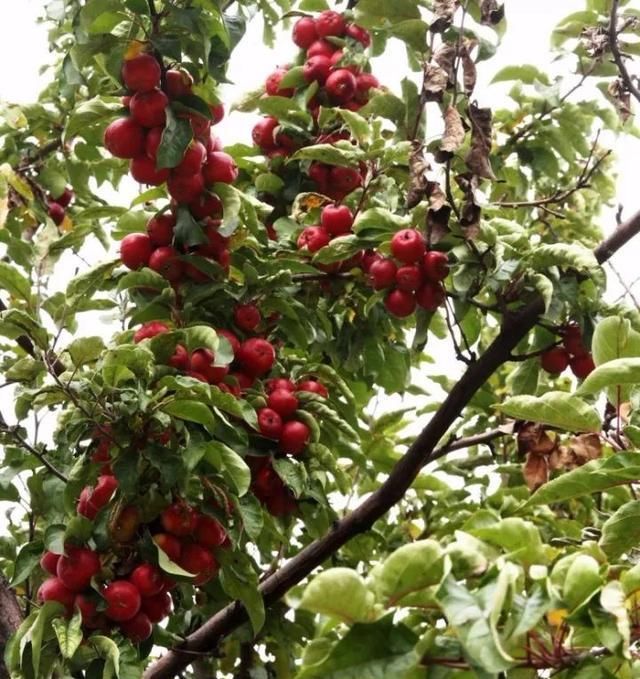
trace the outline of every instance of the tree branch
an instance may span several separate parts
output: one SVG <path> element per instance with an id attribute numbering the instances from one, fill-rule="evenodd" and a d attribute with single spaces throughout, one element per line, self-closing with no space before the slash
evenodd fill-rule
<path id="1" fill-rule="evenodd" d="M 17 629 L 22 621 L 22 612 L 15 594 L 4 577 L 0 576 L 0 617 L 0 649 L 3 653 L 9 639 Z M 0 656 L 0 679 L 10 679 L 9 673 Z"/>
<path id="2" fill-rule="evenodd" d="M 392 471 L 384 483 L 352 512 L 336 523 L 328 534 L 308 545 L 271 576 L 262 582 L 259 588 L 266 607 L 275 602 L 351 539 L 367 530 L 403 497 L 424 465 L 432 460 L 438 443 L 458 418 L 476 392 L 500 366 L 507 362 L 512 351 L 534 326 L 544 311 L 544 302 L 537 296 L 518 311 L 506 316 L 498 336 L 479 359 L 469 367 L 452 389 L 436 413 Z M 181 647 L 170 651 L 150 666 L 143 675 L 143 679 L 170 679 L 191 661 L 190 653 L 210 650 L 222 638 L 247 620 L 247 613 L 239 601 L 228 605 L 211 618 L 200 628 L 188 636 Z M 595 256 L 601 264 L 640 231 L 640 211 L 624 223 L 595 250 Z"/>
<path id="3" fill-rule="evenodd" d="M 610 20 L 608 30 L 609 44 L 612 55 L 621 77 L 627 89 L 639 103 L 640 101 L 640 90 L 634 84 L 625 64 L 619 48 L 618 41 L 617 21 L 618 17 L 619 0 L 612 0 Z"/>

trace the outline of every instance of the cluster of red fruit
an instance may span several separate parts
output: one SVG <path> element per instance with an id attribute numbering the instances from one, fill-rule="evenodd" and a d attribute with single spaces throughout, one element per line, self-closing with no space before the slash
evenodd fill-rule
<path id="1" fill-rule="evenodd" d="M 207 241 L 196 254 L 215 259 L 224 269 L 228 266 L 229 255 L 226 240 L 217 233 L 222 206 L 218 196 L 208 190 L 215 182 L 232 183 L 237 179 L 238 170 L 232 157 L 223 152 L 220 140 L 211 130 L 211 126 L 222 119 L 224 112 L 221 105 L 209 106 L 210 118 L 191 108 L 193 79 L 186 71 L 174 68 L 164 72 L 161 65 L 153 55 L 142 53 L 123 62 L 122 77 L 124 85 L 132 95 L 124 97 L 123 102 L 128 108 L 131 115 L 114 120 L 104 131 L 104 145 L 111 154 L 117 157 L 130 160 L 130 174 L 139 183 L 157 186 L 166 182 L 168 192 L 172 199 L 172 208 L 185 204 L 195 220 L 204 220 Z M 197 267 L 183 264 L 178 251 L 172 247 L 175 213 L 157 216 L 149 225 L 148 234 L 132 234 L 124 239 L 122 257 L 125 264 L 134 269 L 148 265 L 174 282 L 181 279 L 185 272 L 197 280 L 208 279 Z M 170 105 L 178 117 L 189 120 L 193 136 L 182 157 L 173 167 L 159 167 L 158 154 L 166 131 L 167 109 Z"/>
<path id="2" fill-rule="evenodd" d="M 251 489 L 256 498 L 265 506 L 271 515 L 279 517 L 293 513 L 298 509 L 294 494 L 284 483 L 273 467 L 271 456 L 248 456 L 246 461 L 251 470 L 252 480 Z"/>
<path id="3" fill-rule="evenodd" d="M 203 222 L 203 231 L 206 241 L 192 249 L 188 250 L 174 242 L 174 231 L 176 224 L 176 214 L 172 211 L 153 216 L 147 224 L 147 233 L 132 233 L 123 238 L 120 248 L 121 262 L 131 270 L 136 270 L 146 266 L 160 274 L 174 285 L 182 282 L 186 277 L 196 282 L 203 283 L 211 280 L 211 275 L 197 265 L 197 261 L 186 255 L 195 255 L 207 262 L 214 262 L 228 273 L 230 260 L 229 239 L 219 233 L 220 220 L 209 215 L 222 216 L 222 205 L 217 196 L 202 194 L 196 201 L 195 206 L 204 206 L 202 212 L 198 212 L 198 207 L 191 208 Z"/>
<path id="4" fill-rule="evenodd" d="M 297 242 L 298 248 L 310 253 L 314 253 L 329 244 L 334 238 L 351 233 L 354 220 L 354 213 L 345 205 L 326 205 L 322 210 L 319 225 L 305 227 L 298 237 Z M 321 267 L 330 270 L 338 270 L 356 265 L 360 262 L 359 256 L 355 261 L 347 260 L 336 267 Z"/>
<path id="5" fill-rule="evenodd" d="M 425 237 L 416 229 L 402 229 L 394 234 L 391 241 L 391 253 L 393 258 L 383 256 L 376 252 L 367 252 L 362 260 L 362 267 L 368 275 L 369 281 L 375 290 L 390 290 L 385 299 L 385 306 L 390 313 L 397 317 L 406 317 L 413 313 L 418 305 L 428 311 L 435 311 L 445 300 L 445 291 L 442 282 L 448 274 L 448 258 L 445 252 L 433 250 L 427 251 Z"/>
<path id="6" fill-rule="evenodd" d="M 595 368 L 593 358 L 587 347 L 585 347 L 580 326 L 576 324 L 569 324 L 562 331 L 563 340 L 562 345 L 554 347 L 541 354 L 540 361 L 542 368 L 550 374 L 558 375 L 569 367 L 575 376 L 579 379 L 585 379 Z"/>
<path id="7" fill-rule="evenodd" d="M 56 225 L 60 225 L 64 221 L 66 214 L 66 209 L 74 199 L 74 195 L 73 191 L 70 187 L 66 187 L 57 197 L 49 193 L 46 197 L 47 211 L 49 216 Z"/>

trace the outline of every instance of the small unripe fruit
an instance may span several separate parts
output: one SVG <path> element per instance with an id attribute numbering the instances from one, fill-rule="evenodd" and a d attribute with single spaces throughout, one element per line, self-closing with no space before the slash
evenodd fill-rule
<path id="1" fill-rule="evenodd" d="M 281 416 L 274 410 L 270 408 L 261 408 L 258 412 L 258 427 L 261 434 L 266 437 L 275 439 L 279 438 L 283 429 L 283 422 Z"/>
<path id="2" fill-rule="evenodd" d="M 389 288 L 395 284 L 397 271 L 397 267 L 394 261 L 388 258 L 381 258 L 372 262 L 369 268 L 368 275 L 368 279 L 374 290 L 381 290 Z"/>
<path id="3" fill-rule="evenodd" d="M 317 40 L 318 36 L 315 24 L 315 20 L 311 17 L 301 17 L 294 25 L 292 33 L 292 39 L 295 45 L 303 49 L 310 47 L 313 42 Z"/>
<path id="4" fill-rule="evenodd" d="M 425 253 L 423 260 L 423 269 L 425 277 L 432 282 L 438 282 L 444 280 L 448 274 L 448 257 L 445 252 L 435 251 L 430 251 Z"/>
<path id="5" fill-rule="evenodd" d="M 402 318 L 409 316 L 415 311 L 416 305 L 416 298 L 413 293 L 397 289 L 390 292 L 387 296 L 384 303 L 387 310 L 393 315 L 397 317 Z"/>
<path id="6" fill-rule="evenodd" d="M 170 213 L 164 213 L 152 217 L 147 224 L 147 233 L 153 246 L 158 247 L 172 245 L 174 230 L 176 223 L 176 216 Z"/>
<path id="7" fill-rule="evenodd" d="M 406 264 L 412 264 L 418 261 L 425 254 L 426 246 L 425 240 L 421 233 L 415 229 L 403 229 L 395 233 L 391 241 L 391 251 L 393 256 L 397 259 Z"/>
<path id="8" fill-rule="evenodd" d="M 327 232 L 333 236 L 338 236 L 345 235 L 351 232 L 354 220 L 353 212 L 345 205 L 328 205 L 322 210 L 321 217 L 321 225 L 325 228 Z"/>
<path id="9" fill-rule="evenodd" d="M 155 161 L 148 157 L 145 153 L 136 157 L 131 160 L 129 169 L 133 179 L 139 183 L 155 186 L 159 186 L 168 180 L 170 172 L 167 168 L 158 169 L 155 164 Z"/>
<path id="10" fill-rule="evenodd" d="M 116 119 L 105 128 L 103 142 L 105 147 L 113 156 L 124 159 L 131 159 L 143 154 L 145 143 L 145 136 L 144 129 L 130 117 Z"/>
<path id="11" fill-rule="evenodd" d="M 302 453 L 309 441 L 311 432 L 309 428 L 305 423 L 295 420 L 290 420 L 283 425 L 282 432 L 279 441 L 279 449 L 282 453 L 292 455 L 298 455 Z"/>
<path id="12" fill-rule="evenodd" d="M 179 282 L 183 276 L 184 272 L 184 264 L 179 258 L 179 253 L 172 247 L 163 246 L 154 250 L 149 259 L 148 267 L 161 274 L 165 278 L 171 282 Z"/>
<path id="13" fill-rule="evenodd" d="M 126 235 L 121 242 L 120 251 L 120 257 L 123 264 L 131 270 L 137 270 L 147 265 L 153 251 L 152 245 L 148 235 L 140 233 L 134 233 Z"/>
<path id="14" fill-rule="evenodd" d="M 128 89 L 137 92 L 143 92 L 151 90 L 159 86 L 161 74 L 161 68 L 159 62 L 151 55 L 146 53 L 142 53 L 130 59 L 125 60 L 122 67 L 122 76 L 124 84 Z"/>
<path id="15" fill-rule="evenodd" d="M 562 347 L 553 347 L 540 355 L 540 362 L 543 369 L 551 374 L 560 374 L 568 367 L 570 358 L 567 352 Z"/>
<path id="16" fill-rule="evenodd" d="M 324 10 L 316 19 L 316 28 L 317 34 L 321 37 L 335 36 L 339 37 L 344 35 L 346 31 L 346 23 L 342 14 L 331 10 Z"/>
<path id="17" fill-rule="evenodd" d="M 162 91 L 157 89 L 145 92 L 139 92 L 134 95 L 130 102 L 130 111 L 133 118 L 140 126 L 147 128 L 151 128 L 164 125 L 166 120 L 166 114 L 165 110 L 168 104 L 168 98 Z"/>
<path id="18" fill-rule="evenodd" d="M 107 604 L 105 615 L 110 619 L 119 622 L 130 620 L 135 617 L 139 610 L 141 605 L 141 598 L 138 589 L 131 583 L 125 580 L 115 580 L 103 589 L 102 594 Z"/>

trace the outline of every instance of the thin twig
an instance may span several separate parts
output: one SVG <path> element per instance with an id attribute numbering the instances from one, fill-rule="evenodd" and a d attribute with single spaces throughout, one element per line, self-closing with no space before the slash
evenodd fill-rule
<path id="1" fill-rule="evenodd" d="M 627 89 L 639 103 L 640 101 L 640 89 L 635 86 L 629 73 L 619 49 L 618 40 L 617 22 L 618 16 L 619 0 L 612 0 L 610 20 L 608 30 L 609 44 L 612 55 L 621 77 Z"/>

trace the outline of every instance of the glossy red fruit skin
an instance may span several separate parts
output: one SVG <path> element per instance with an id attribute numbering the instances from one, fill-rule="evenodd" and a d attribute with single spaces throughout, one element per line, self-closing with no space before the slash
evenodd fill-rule
<path id="1" fill-rule="evenodd" d="M 367 30 L 360 26 L 356 24 L 349 24 L 346 28 L 346 35 L 356 40 L 362 44 L 365 48 L 369 47 L 371 43 L 371 35 Z"/>
<path id="2" fill-rule="evenodd" d="M 179 565 L 187 571 L 196 575 L 193 581 L 194 585 L 199 586 L 205 584 L 217 573 L 218 565 L 213 555 L 206 549 L 198 544 L 187 544 L 183 549 Z"/>
<path id="3" fill-rule="evenodd" d="M 254 142 L 260 149 L 264 151 L 272 149 L 276 147 L 275 136 L 275 130 L 279 125 L 279 121 L 273 117 L 264 117 L 253 126 L 252 133 L 252 138 Z"/>
<path id="4" fill-rule="evenodd" d="M 61 205 L 56 202 L 51 202 L 48 207 L 48 215 L 56 225 L 60 225 L 64 221 L 65 215 L 65 209 Z"/>
<path id="5" fill-rule="evenodd" d="M 168 104 L 168 98 L 162 91 L 157 89 L 145 92 L 139 92 L 134 95 L 130 102 L 130 111 L 133 118 L 140 126 L 147 128 L 151 128 L 164 125 L 166 121 L 166 114 L 165 110 Z"/>
<path id="6" fill-rule="evenodd" d="M 76 509 L 78 514 L 85 517 L 90 520 L 94 520 L 97 515 L 98 511 L 91 502 L 91 495 L 92 491 L 90 487 L 86 486 L 82 490 L 79 497 Z"/>
<path id="7" fill-rule="evenodd" d="M 171 174 L 167 181 L 167 189 L 170 195 L 177 203 L 182 204 L 190 203 L 196 200 L 200 194 L 204 191 L 205 186 L 204 179 L 202 172 L 197 172 L 196 174 L 190 175 Z"/>
<path id="8" fill-rule="evenodd" d="M 150 257 L 153 250 L 151 242 L 147 234 L 136 233 L 126 235 L 121 242 L 120 251 L 120 257 L 123 264 L 128 268 L 132 270 L 137 270 L 147 265 Z"/>
<path id="9" fill-rule="evenodd" d="M 311 17 L 301 17 L 294 25 L 292 32 L 292 39 L 295 45 L 303 49 L 306 49 L 317 40 L 318 36 L 315 24 L 315 20 Z"/>
<path id="10" fill-rule="evenodd" d="M 330 167 L 324 164 L 316 162 L 314 162 L 309 166 L 308 173 L 311 180 L 318 184 L 319 190 L 322 192 L 328 183 L 330 178 Z"/>
<path id="11" fill-rule="evenodd" d="M 100 559 L 97 553 L 87 548 L 70 546 L 66 548 L 66 553 L 61 556 L 58 562 L 56 571 L 57 576 L 66 588 L 74 592 L 78 592 L 87 588 L 90 584 L 91 580 L 101 569 Z"/>
<path id="12" fill-rule="evenodd" d="M 167 168 L 156 169 L 155 161 L 149 158 L 145 153 L 136 157 L 131 160 L 129 169 L 133 179 L 139 183 L 155 186 L 159 186 L 168 180 L 170 172 Z"/>
<path id="13" fill-rule="evenodd" d="M 296 411 L 298 409 L 299 403 L 298 399 L 290 389 L 277 388 L 268 395 L 267 402 L 268 407 L 273 410 L 285 419 L 291 417 Z"/>
<path id="14" fill-rule="evenodd" d="M 261 408 L 258 412 L 258 429 L 262 435 L 269 438 L 278 439 L 282 433 L 283 427 L 282 417 L 276 411 L 269 407 L 265 408 Z"/>
<path id="15" fill-rule="evenodd" d="M 423 258 L 423 271 L 426 278 L 433 282 L 439 282 L 445 279 L 448 274 L 448 257 L 445 252 L 435 251 L 427 251 Z"/>
<path id="16" fill-rule="evenodd" d="M 125 86 L 130 90 L 136 92 L 143 92 L 152 90 L 159 86 L 161 75 L 161 68 L 159 62 L 151 55 L 146 53 L 142 53 L 130 59 L 125 60 L 122 67 L 122 78 Z"/>
<path id="17" fill-rule="evenodd" d="M 335 192 L 342 195 L 346 195 L 362 184 L 362 174 L 353 168 L 335 166 L 331 168 L 329 175 L 329 185 L 335 187 Z"/>
<path id="18" fill-rule="evenodd" d="M 40 560 L 40 565 L 43 570 L 51 575 L 57 575 L 57 565 L 61 555 L 48 551 L 45 551 L 42 556 Z"/>
<path id="19" fill-rule="evenodd" d="M 176 223 L 176 216 L 170 213 L 165 213 L 153 216 L 147 224 L 146 230 L 153 246 L 158 247 L 171 245 L 173 240 L 174 230 Z"/>
<path id="20" fill-rule="evenodd" d="M 65 187 L 62 193 L 56 197 L 52 197 L 52 200 L 57 203 L 64 208 L 68 207 L 70 203 L 71 203 L 75 196 L 73 190 L 69 187 Z"/>
<path id="21" fill-rule="evenodd" d="M 112 582 L 102 590 L 102 594 L 107 603 L 107 607 L 104 612 L 108 618 L 117 622 L 122 622 L 133 619 L 141 608 L 141 597 L 139 591 L 133 584 L 125 580 L 117 580 Z"/>
<path id="22" fill-rule="evenodd" d="M 141 326 L 135 333 L 133 339 L 136 344 L 142 341 L 170 331 L 169 327 L 160 321 L 151 321 Z"/>
<path id="23" fill-rule="evenodd" d="M 113 156 L 124 159 L 131 159 L 143 154 L 145 145 L 145 135 L 144 130 L 132 117 L 124 117 L 115 120 L 107 126 L 104 133 L 103 142 L 105 147 Z"/>
<path id="24" fill-rule="evenodd" d="M 152 597 L 142 598 L 141 611 L 146 614 L 149 619 L 152 623 L 156 623 L 160 622 L 170 614 L 172 609 L 172 602 L 171 595 L 166 591 Z"/>
<path id="25" fill-rule="evenodd" d="M 299 235 L 297 241 L 298 249 L 304 249 L 313 254 L 330 243 L 331 238 L 329 233 L 322 226 L 308 226 Z"/>
<path id="26" fill-rule="evenodd" d="M 418 262 L 424 256 L 426 249 L 426 243 L 424 238 L 420 232 L 415 229 L 403 229 L 395 233 L 391 241 L 391 253 L 397 259 L 406 264 L 412 264 Z"/>
<path id="27" fill-rule="evenodd" d="M 172 99 L 188 96 L 192 92 L 193 79 L 189 73 L 181 69 L 168 69 L 165 74 L 165 86 L 164 86 L 166 94 Z"/>
<path id="28" fill-rule="evenodd" d="M 354 220 L 354 216 L 350 209 L 345 205 L 328 205 L 322 210 L 321 217 L 321 225 L 333 236 L 338 236 L 345 235 L 351 232 Z"/>
<path id="29" fill-rule="evenodd" d="M 280 83 L 288 71 L 284 68 L 279 68 L 269 75 L 265 83 L 265 90 L 268 96 L 292 97 L 295 91 L 293 88 L 282 88 L 281 90 Z"/>
<path id="30" fill-rule="evenodd" d="M 120 628 L 125 636 L 132 642 L 135 644 L 141 643 L 150 637 L 153 632 L 153 626 L 147 615 L 142 612 L 138 612 L 132 619 L 125 621 L 120 624 Z"/>
<path id="31" fill-rule="evenodd" d="M 129 581 L 139 590 L 141 597 L 150 597 L 160 593 L 163 589 L 164 583 L 164 577 L 160 570 L 155 566 L 149 563 L 142 563 L 135 568 L 129 576 Z"/>
<path id="32" fill-rule="evenodd" d="M 165 127 L 159 126 L 158 127 L 154 127 L 148 130 L 145 137 L 144 149 L 147 156 L 156 162 L 157 159 L 157 153 L 162 140 Z"/>
<path id="33" fill-rule="evenodd" d="M 169 360 L 169 365 L 179 370 L 186 370 L 189 360 L 189 355 L 186 349 L 183 345 L 176 345 L 174 353 Z"/>
<path id="34" fill-rule="evenodd" d="M 75 597 L 75 593 L 67 588 L 58 577 L 51 577 L 44 581 L 38 590 L 37 595 L 37 600 L 42 603 L 49 601 L 57 601 L 65 607 L 66 614 L 69 618 L 72 615 Z"/>
<path id="35" fill-rule="evenodd" d="M 290 379 L 284 378 L 271 378 L 265 382 L 265 391 L 269 394 L 276 390 L 281 389 L 292 392 L 295 391 L 295 385 Z"/>
<path id="36" fill-rule="evenodd" d="M 325 84 L 325 89 L 333 103 L 344 103 L 352 99 L 356 93 L 357 83 L 355 75 L 351 71 L 346 68 L 342 68 L 334 71 L 328 75 Z"/>
<path id="37" fill-rule="evenodd" d="M 194 536 L 196 541 L 202 546 L 208 549 L 212 549 L 222 545 L 227 541 L 227 534 L 223 526 L 215 519 L 209 516 L 201 514 L 198 518 L 197 524 Z"/>
<path id="38" fill-rule="evenodd" d="M 96 485 L 91 494 L 90 502 L 98 511 L 107 505 L 112 498 L 118 487 L 118 482 L 115 476 L 104 474 L 98 477 Z"/>
<path id="39" fill-rule="evenodd" d="M 223 120 L 225 113 L 224 105 L 221 103 L 213 105 L 210 105 L 209 109 L 212 117 L 211 122 L 213 126 L 219 123 Z"/>
<path id="40" fill-rule="evenodd" d="M 200 141 L 194 140 L 187 148 L 182 160 L 172 171 L 177 175 L 190 176 L 195 174 L 199 174 L 206 159 L 207 155 L 206 147 Z"/>
<path id="41" fill-rule="evenodd" d="M 563 345 L 569 354 L 576 356 L 583 356 L 589 353 L 587 348 L 584 344 L 580 326 L 573 324 L 575 325 L 568 325 L 564 330 L 562 334 L 563 338 Z"/>
<path id="42" fill-rule="evenodd" d="M 164 510 L 161 515 L 161 522 L 165 531 L 178 537 L 185 537 L 191 535 L 195 529 L 197 522 L 197 516 L 193 508 L 184 503 L 178 502 L 171 505 Z"/>
<path id="43" fill-rule="evenodd" d="M 302 422 L 295 420 L 290 420 L 284 424 L 281 433 L 278 446 L 280 451 L 285 454 L 295 456 L 299 455 L 304 451 L 309 441 L 311 432 L 308 426 Z"/>
<path id="44" fill-rule="evenodd" d="M 234 313 L 234 322 L 240 329 L 246 332 L 252 332 L 258 327 L 262 320 L 262 319 L 259 309 L 253 304 L 244 304 L 236 306 Z"/>
<path id="45" fill-rule="evenodd" d="M 149 267 L 160 274 L 171 282 L 178 282 L 182 279 L 184 272 L 184 266 L 183 262 L 179 260 L 179 254 L 174 248 L 165 246 L 155 249 L 151 255 L 149 261 Z"/>
<path id="46" fill-rule="evenodd" d="M 326 387 L 320 382 L 316 380 L 310 379 L 300 381 L 297 385 L 296 390 L 298 391 L 314 393 L 319 395 L 324 398 L 328 398 L 329 393 Z"/>
<path id="47" fill-rule="evenodd" d="M 217 329 L 216 332 L 219 335 L 225 338 L 231 345 L 234 356 L 238 353 L 241 345 L 240 341 L 235 334 L 228 330 L 224 329 Z"/>
<path id="48" fill-rule="evenodd" d="M 362 268 L 365 273 L 369 273 L 370 269 L 374 262 L 381 260 L 383 257 L 381 254 L 373 250 L 368 250 L 364 252 L 361 264 Z"/>
<path id="49" fill-rule="evenodd" d="M 373 261 L 369 267 L 368 274 L 368 279 L 374 290 L 381 290 L 389 288 L 396 283 L 397 267 L 394 261 L 389 258 L 381 258 Z"/>
<path id="50" fill-rule="evenodd" d="M 540 359 L 541 367 L 547 372 L 551 374 L 560 374 L 568 367 L 570 358 L 566 350 L 561 347 L 554 347 L 541 354 Z"/>
<path id="51" fill-rule="evenodd" d="M 189 113 L 189 114 L 178 116 L 188 118 L 195 137 L 200 140 L 206 140 L 210 132 L 211 122 L 208 118 L 196 113 Z"/>
<path id="52" fill-rule="evenodd" d="M 331 71 L 331 64 L 330 57 L 321 55 L 317 55 L 315 56 L 311 56 L 305 63 L 303 67 L 303 76 L 306 82 L 310 83 L 316 81 L 321 85 L 323 85 L 327 79 Z"/>
<path id="53" fill-rule="evenodd" d="M 259 338 L 251 338 L 242 343 L 236 355 L 236 359 L 241 365 L 244 371 L 254 378 L 268 373 L 272 368 L 275 361 L 275 351 L 273 345 L 265 339 Z"/>
<path id="54" fill-rule="evenodd" d="M 335 36 L 340 37 L 344 35 L 346 31 L 346 23 L 342 14 L 331 10 L 324 10 L 316 19 L 316 28 L 317 34 L 321 37 Z"/>
<path id="55" fill-rule="evenodd" d="M 219 182 L 230 184 L 236 181 L 238 174 L 238 168 L 233 158 L 227 153 L 220 151 L 215 151 L 207 155 L 206 163 L 203 169 L 204 180 L 208 184 Z"/>
<path id="56" fill-rule="evenodd" d="M 169 559 L 175 563 L 177 563 L 181 555 L 182 547 L 180 540 L 172 534 L 164 533 L 158 533 L 153 536 L 153 540 L 160 549 L 165 552 Z"/>
<path id="57" fill-rule="evenodd" d="M 317 56 L 327 57 L 327 58 L 331 59 L 335 52 L 340 50 L 340 48 L 332 43 L 324 39 L 319 39 L 312 43 L 307 50 L 306 55 L 307 59 Z"/>
<path id="58" fill-rule="evenodd" d="M 362 73 L 357 75 L 356 80 L 356 97 L 358 101 L 363 102 L 368 101 L 369 92 L 372 88 L 376 89 L 380 87 L 380 84 L 378 80 L 374 75 L 367 73 Z"/>
<path id="59" fill-rule="evenodd" d="M 206 192 L 203 192 L 193 201 L 189 205 L 189 210 L 196 220 L 203 220 L 209 218 L 217 219 L 222 217 L 223 211 L 222 203 L 217 195 Z"/>
<path id="60" fill-rule="evenodd" d="M 584 379 L 596 368 L 591 354 L 587 353 L 582 355 L 575 356 L 570 359 L 570 365 L 572 373 L 579 379 Z"/>
<path id="61" fill-rule="evenodd" d="M 415 265 L 405 265 L 397 269 L 395 280 L 398 288 L 405 291 L 412 292 L 416 291 L 421 285 L 423 281 L 423 274 L 420 268 Z"/>
<path id="62" fill-rule="evenodd" d="M 190 360 L 190 369 L 195 372 L 202 374 L 206 377 L 207 370 L 212 366 L 214 359 L 214 353 L 208 349 L 199 349 L 194 351 Z"/>
<path id="63" fill-rule="evenodd" d="M 76 594 L 74 601 L 74 609 L 80 610 L 83 626 L 89 629 L 97 629 L 99 625 L 97 606 L 96 601 L 90 597 L 84 594 Z"/>
<path id="64" fill-rule="evenodd" d="M 391 291 L 387 296 L 384 303 L 387 310 L 393 315 L 399 318 L 403 318 L 409 316 L 415 311 L 416 305 L 416 296 L 412 293 L 397 289 Z"/>
<path id="65" fill-rule="evenodd" d="M 416 300 L 419 306 L 428 311 L 434 312 L 444 303 L 446 294 L 442 284 L 427 281 L 416 291 Z"/>

